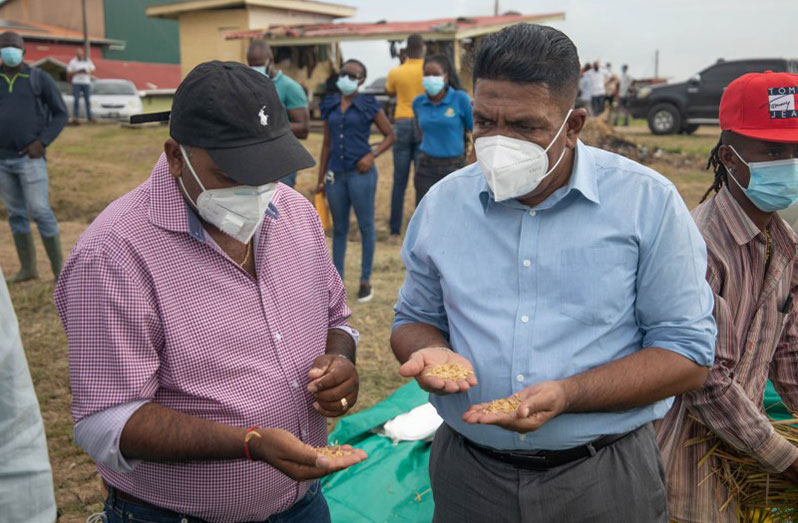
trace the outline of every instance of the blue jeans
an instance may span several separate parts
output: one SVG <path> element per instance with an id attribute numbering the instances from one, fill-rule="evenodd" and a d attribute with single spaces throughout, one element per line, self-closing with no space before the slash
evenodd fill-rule
<path id="1" fill-rule="evenodd" d="M 160 508 L 142 506 L 119 499 L 115 494 L 115 489 L 109 486 L 109 495 L 104 505 L 105 519 L 106 523 L 202 523 L 203 520 L 187 515 Z M 271 516 L 262 523 L 330 523 L 331 519 L 328 506 L 317 481 L 310 488 L 306 495 L 285 511 Z"/>
<path id="2" fill-rule="evenodd" d="M 279 180 L 279 181 L 288 186 L 294 188 L 296 182 L 297 172 L 293 172 Z"/>
<path id="3" fill-rule="evenodd" d="M 411 163 L 415 165 L 421 140 L 414 119 L 403 119 L 394 122 L 395 142 L 393 146 L 393 156 L 394 166 L 390 221 L 390 233 L 394 235 L 401 234 L 403 223 L 403 212 L 405 193 L 408 182 Z"/>
<path id="4" fill-rule="evenodd" d="M 335 172 L 333 181 L 326 181 L 325 189 L 333 221 L 333 262 L 343 281 L 344 275 L 345 258 L 350 220 L 350 208 L 354 207 L 362 239 L 361 282 L 369 282 L 372 269 L 376 243 L 375 212 L 375 199 L 377 183 L 377 168 L 373 166 L 368 172 L 362 174 L 356 171 Z"/>
<path id="5" fill-rule="evenodd" d="M 82 95 L 85 99 L 86 113 L 87 118 L 91 120 L 92 119 L 90 99 L 91 89 L 91 84 L 73 84 L 73 99 L 74 97 L 73 106 L 73 116 L 76 120 L 79 115 L 79 100 Z"/>
<path id="6" fill-rule="evenodd" d="M 45 158 L 32 159 L 25 155 L 24 157 L 9 159 L 0 159 L 0 195 L 7 210 L 11 229 L 13 234 L 28 234 L 31 230 L 28 211 L 38 226 L 40 235 L 44 237 L 52 237 L 59 233 L 55 216 L 49 204 L 48 177 L 46 162 Z"/>
<path id="7" fill-rule="evenodd" d="M 596 116 L 600 115 L 604 109 L 605 96 L 593 96 L 591 100 L 593 115 Z"/>

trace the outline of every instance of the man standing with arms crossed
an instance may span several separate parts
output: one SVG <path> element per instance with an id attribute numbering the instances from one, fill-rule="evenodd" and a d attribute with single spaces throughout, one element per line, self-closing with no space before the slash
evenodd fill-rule
<path id="1" fill-rule="evenodd" d="M 394 170 L 391 203 L 390 226 L 390 242 L 397 245 L 401 240 L 405 193 L 408 182 L 411 165 L 414 165 L 421 140 L 415 120 L 412 105 L 414 99 L 424 93 L 423 80 L 423 66 L 426 47 L 420 34 L 411 34 L 407 41 L 407 58 L 401 65 L 390 70 L 388 74 L 385 89 L 388 94 L 396 97 L 394 132 L 396 140 L 393 147 Z"/>
<path id="2" fill-rule="evenodd" d="M 88 121 L 94 122 L 91 111 L 91 74 L 95 71 L 95 67 L 91 59 L 85 56 L 85 52 L 83 48 L 76 49 L 76 56 L 71 59 L 67 67 L 67 72 L 71 77 L 71 82 L 73 89 L 73 117 L 71 123 L 78 124 L 79 112 L 79 102 L 81 97 L 85 98 L 86 114 Z"/>
<path id="3" fill-rule="evenodd" d="M 23 62 L 24 44 L 22 37 L 13 31 L 0 34 L 0 51 L 3 64 L 0 70 L 0 194 L 6 207 L 21 269 L 8 283 L 14 283 L 37 278 L 36 253 L 29 215 L 36 223 L 56 280 L 62 266 L 62 254 L 58 224 L 49 203 L 48 173 L 45 150 L 55 139 L 67 123 L 68 115 L 61 96 L 52 78 L 42 71 Z"/>

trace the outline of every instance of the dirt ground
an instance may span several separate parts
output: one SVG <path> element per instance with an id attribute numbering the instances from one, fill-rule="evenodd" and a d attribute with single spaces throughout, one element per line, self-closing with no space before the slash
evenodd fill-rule
<path id="1" fill-rule="evenodd" d="M 61 522 L 84 521 L 88 515 L 101 509 L 98 477 L 92 460 L 73 443 L 66 341 L 51 299 L 53 281 L 41 244 L 37 241 L 39 271 L 43 279 L 12 286 L 11 293 L 46 429 Z M 52 205 L 59 220 L 65 251 L 70 249 L 84 229 L 109 202 L 130 190 L 146 179 L 161 150 L 168 131 L 162 126 L 132 129 L 111 125 L 67 127 L 48 151 Z M 361 380 L 360 399 L 352 413 L 372 406 L 403 383 L 388 345 L 393 304 L 404 273 L 398 247 L 387 244 L 392 168 L 392 158 L 389 152 L 377 161 L 379 180 L 377 200 L 378 243 L 373 272 L 374 300 L 364 305 L 350 299 L 353 312 L 352 323 L 362 334 L 358 363 Z M 713 178 L 704 168 L 709 151 L 717 141 L 719 130 L 713 127 L 701 128 L 695 135 L 654 137 L 640 121 L 630 127 L 613 130 L 600 125 L 598 131 L 586 133 L 586 141 L 616 150 L 643 161 L 674 181 L 690 208 L 694 207 Z M 347 286 L 350 296 L 356 294 L 359 274 L 360 247 L 356 223 L 353 218 L 347 261 Z M 9 228 L 3 224 L 0 229 L 0 267 L 8 278 L 19 269 Z M 306 171 L 299 174 L 298 190 L 309 196 L 316 179 L 315 171 Z M 315 156 L 319 154 L 321 137 L 314 132 L 304 144 Z M 412 211 L 413 191 L 411 186 L 406 197 L 407 218 Z"/>

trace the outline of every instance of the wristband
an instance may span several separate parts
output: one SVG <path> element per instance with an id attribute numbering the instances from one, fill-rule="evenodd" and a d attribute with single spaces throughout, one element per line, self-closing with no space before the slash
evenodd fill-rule
<path id="1" fill-rule="evenodd" d="M 244 441 L 244 452 L 247 460 L 254 461 L 250 453 L 248 444 L 250 440 L 254 437 L 261 438 L 262 436 L 256 431 L 262 427 L 254 426 L 247 429 Z"/>

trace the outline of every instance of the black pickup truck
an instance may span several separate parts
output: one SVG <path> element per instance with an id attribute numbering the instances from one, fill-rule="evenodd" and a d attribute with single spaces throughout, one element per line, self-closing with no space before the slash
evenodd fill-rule
<path id="1" fill-rule="evenodd" d="M 798 61 L 787 59 L 749 59 L 729 61 L 721 60 L 697 74 L 685 82 L 644 87 L 636 92 L 630 104 L 630 112 L 634 118 L 646 118 L 652 133 L 660 135 L 682 133 L 691 134 L 702 124 L 717 125 L 721 97 L 727 85 L 736 78 L 746 73 L 768 71 L 798 73 Z"/>

